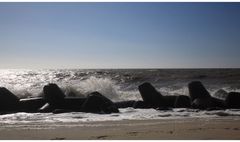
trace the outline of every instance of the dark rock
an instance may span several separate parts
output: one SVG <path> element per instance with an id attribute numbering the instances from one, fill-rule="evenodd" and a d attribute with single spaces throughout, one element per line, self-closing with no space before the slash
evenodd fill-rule
<path id="1" fill-rule="evenodd" d="M 82 111 L 86 112 L 99 113 L 118 113 L 119 111 L 116 105 L 114 105 L 114 103 L 110 100 L 98 92 L 94 92 L 90 94 L 89 94 L 85 102 L 83 103 L 82 107 Z"/>
<path id="2" fill-rule="evenodd" d="M 0 87 L 0 111 L 14 111 L 18 109 L 19 98 L 16 96 L 14 94 L 4 87 Z"/>
<path id="3" fill-rule="evenodd" d="M 198 98 L 194 99 L 194 100 L 191 105 L 192 105 L 193 108 L 198 109 L 205 109 L 210 108 L 214 106 L 211 100 L 211 98 Z"/>
<path id="4" fill-rule="evenodd" d="M 170 107 L 174 107 L 177 97 L 178 96 L 164 96 L 160 94 L 162 93 L 160 93 L 149 83 L 143 83 L 143 84 L 139 86 L 139 91 L 142 97 L 145 104 L 146 104 L 145 106 L 153 108 L 159 108 L 164 107 L 162 108 L 168 107 L 166 108 Z"/>
<path id="5" fill-rule="evenodd" d="M 154 108 L 156 108 L 160 106 L 164 103 L 163 98 L 163 96 L 149 83 L 148 82 L 141 84 L 138 88 L 140 93 L 142 97 L 144 102 L 149 105 L 150 105 Z"/>
<path id="6" fill-rule="evenodd" d="M 52 112 L 56 109 L 53 107 L 48 103 L 46 103 L 46 104 L 42 106 L 39 110 L 39 112 L 46 113 Z"/>
<path id="7" fill-rule="evenodd" d="M 164 107 L 162 108 L 168 107 L 166 108 L 170 107 L 174 107 L 176 100 L 178 96 L 163 96 L 163 100 L 161 105 L 158 106 L 160 107 Z"/>
<path id="8" fill-rule="evenodd" d="M 50 105 L 52 104 L 47 103 L 38 110 L 41 112 L 53 112 L 54 110 L 58 111 L 59 110 L 63 110 L 67 111 L 76 112 L 81 111 L 81 108 L 83 104 L 86 100 L 86 98 L 70 97 L 66 97 L 66 99 L 65 97 L 61 103 L 62 104 L 57 106 L 57 107 L 54 105 Z"/>
<path id="9" fill-rule="evenodd" d="M 83 104 L 86 100 L 86 98 L 76 97 L 68 97 L 64 98 L 63 106 L 60 108 L 74 111 L 79 111 L 81 108 Z"/>
<path id="10" fill-rule="evenodd" d="M 192 101 L 196 99 L 210 98 L 211 97 L 209 93 L 200 81 L 194 81 L 192 82 L 191 82 L 188 84 L 189 92 L 191 100 Z"/>
<path id="11" fill-rule="evenodd" d="M 114 105 L 111 105 L 105 109 L 103 109 L 103 112 L 107 114 L 114 113 L 119 113 L 119 109 Z"/>
<path id="12" fill-rule="evenodd" d="M 194 108 L 201 109 L 218 108 L 223 108 L 223 110 L 226 106 L 224 101 L 213 97 L 209 97 L 211 98 L 199 98 L 195 99 L 192 103 L 192 107 Z"/>
<path id="13" fill-rule="evenodd" d="M 212 100 L 213 107 L 218 108 L 224 108 L 222 109 L 226 108 L 226 104 L 225 101 L 214 97 L 211 97 L 211 102 Z"/>
<path id="14" fill-rule="evenodd" d="M 143 101 L 137 101 L 133 104 L 133 108 L 137 109 L 135 108 L 139 109 L 143 109 L 150 108 L 152 107 L 148 104 L 147 104 Z"/>
<path id="15" fill-rule="evenodd" d="M 39 109 L 40 108 L 45 104 L 46 104 L 46 103 L 45 99 L 41 98 L 29 98 L 25 99 L 20 99 L 19 103 L 19 107 L 20 111 L 29 112 L 37 112 Z"/>
<path id="16" fill-rule="evenodd" d="M 61 89 L 55 84 L 49 84 L 45 86 L 44 86 L 43 90 L 44 94 L 44 98 L 46 101 L 47 102 L 53 107 L 57 108 L 62 107 L 64 100 L 65 96 Z"/>
<path id="17" fill-rule="evenodd" d="M 221 89 L 220 89 L 212 95 L 214 96 L 212 97 L 220 98 L 218 99 L 226 100 L 226 99 L 228 95 L 228 94 L 225 90 Z"/>
<path id="18" fill-rule="evenodd" d="M 191 107 L 191 102 L 189 97 L 187 96 L 181 95 L 177 97 L 174 105 L 175 108 L 187 108 Z"/>
<path id="19" fill-rule="evenodd" d="M 240 108 L 240 93 L 238 92 L 229 92 L 229 93 L 225 101 L 226 102 L 226 106 L 229 108 Z"/>
<path id="20" fill-rule="evenodd" d="M 117 102 L 113 103 L 115 104 L 117 108 L 122 108 L 133 107 L 133 106 L 136 101 L 122 101 L 121 102 Z"/>
<path id="21" fill-rule="evenodd" d="M 213 107 L 213 108 L 216 107 L 225 108 L 225 103 L 224 101 L 214 97 L 212 97 L 206 89 L 201 82 L 197 81 L 192 81 L 194 82 L 189 83 L 188 88 L 189 88 L 189 92 L 192 103 L 192 107 L 195 108 L 201 109 L 205 109 Z"/>
<path id="22" fill-rule="evenodd" d="M 144 102 L 146 103 L 147 107 L 149 107 L 149 106 L 153 108 L 168 107 L 174 107 L 177 97 L 178 96 L 164 96 L 160 94 L 162 93 L 160 93 L 149 83 L 143 83 L 143 84 L 139 86 L 139 91 L 142 97 Z"/>

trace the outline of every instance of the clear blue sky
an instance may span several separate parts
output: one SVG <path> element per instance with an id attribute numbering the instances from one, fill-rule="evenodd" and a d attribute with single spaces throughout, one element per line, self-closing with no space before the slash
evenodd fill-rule
<path id="1" fill-rule="evenodd" d="M 217 68 L 240 67 L 240 3 L 0 3 L 0 68 L 106 68 L 210 68 Z"/>

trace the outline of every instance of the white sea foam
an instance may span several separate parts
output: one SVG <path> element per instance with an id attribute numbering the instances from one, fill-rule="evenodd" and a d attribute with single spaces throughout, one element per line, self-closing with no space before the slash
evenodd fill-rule
<path id="1" fill-rule="evenodd" d="M 116 85 L 114 84 L 116 83 L 108 78 L 102 78 L 90 77 L 90 78 L 86 80 L 79 83 L 78 87 L 83 94 L 91 93 L 92 92 L 97 91 L 101 93 L 107 97 L 108 98 L 114 100 L 118 100 L 119 98 L 117 91 L 120 88 Z"/>
<path id="2" fill-rule="evenodd" d="M 190 109 L 186 109 L 182 108 L 164 111 L 157 110 L 153 109 L 140 109 L 126 108 L 124 109 L 120 109 L 120 113 L 104 114 L 85 113 L 81 112 L 63 113 L 59 114 L 45 113 L 20 113 L 0 115 L 0 124 L 36 124 L 42 125 L 43 124 L 49 124 L 53 125 L 54 124 L 58 125 L 59 124 L 64 125 L 62 124 L 77 123 L 93 122 L 100 121 L 109 121 L 132 120 L 148 120 L 169 119 L 173 119 L 196 118 L 223 118 L 240 119 L 240 110 L 238 109 L 219 110 L 213 111 L 203 111 Z"/>

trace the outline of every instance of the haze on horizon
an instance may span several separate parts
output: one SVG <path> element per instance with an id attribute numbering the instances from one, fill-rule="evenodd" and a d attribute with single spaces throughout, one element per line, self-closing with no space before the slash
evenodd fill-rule
<path id="1" fill-rule="evenodd" d="M 0 5 L 0 68 L 30 68 L 28 69 L 43 68 L 240 68 L 240 3 L 2 3 Z"/>

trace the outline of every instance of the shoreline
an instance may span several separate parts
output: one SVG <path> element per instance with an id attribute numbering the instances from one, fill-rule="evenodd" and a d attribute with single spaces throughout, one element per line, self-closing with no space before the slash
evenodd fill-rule
<path id="1" fill-rule="evenodd" d="M 174 140 L 180 139 L 207 140 L 205 139 L 214 140 L 236 140 L 240 139 L 240 119 L 229 118 L 188 118 L 182 119 L 140 120 L 132 120 L 112 121 L 94 122 L 72 123 L 62 123 L 59 125 L 50 125 L 49 127 L 45 127 L 48 125 L 31 125 L 25 126 L 23 125 L 19 127 L 13 124 L 12 127 L 0 129 L 0 139 L 3 140 L 65 140 L 99 140 L 103 139 L 108 140 L 169 140 L 167 139 Z M 0 124 L 3 126 L 5 124 Z"/>

